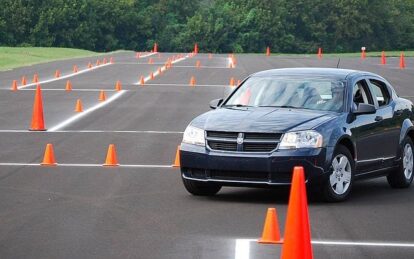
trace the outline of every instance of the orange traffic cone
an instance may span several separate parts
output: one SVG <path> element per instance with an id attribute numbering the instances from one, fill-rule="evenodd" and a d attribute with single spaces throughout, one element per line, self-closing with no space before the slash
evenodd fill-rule
<path id="1" fill-rule="evenodd" d="M 96 66 L 100 66 L 101 64 L 99 58 L 96 62 Z"/>
<path id="2" fill-rule="evenodd" d="M 208 58 L 211 59 L 212 58 L 212 54 L 210 53 L 209 53 Z"/>
<path id="3" fill-rule="evenodd" d="M 57 165 L 56 160 L 54 154 L 53 145 L 51 144 L 47 144 L 46 147 L 44 155 L 43 162 L 40 164 L 43 166 L 55 166 Z"/>
<path id="4" fill-rule="evenodd" d="M 320 60 L 323 56 L 322 52 L 322 48 L 318 48 L 318 54 L 317 55 Z"/>
<path id="5" fill-rule="evenodd" d="M 89 61 L 88 66 L 88 68 L 91 69 L 93 67 L 91 63 Z"/>
<path id="6" fill-rule="evenodd" d="M 197 60 L 196 63 L 196 68 L 200 68 L 201 66 L 201 64 L 199 60 Z"/>
<path id="7" fill-rule="evenodd" d="M 100 93 L 99 97 L 99 101 L 101 101 L 101 102 L 106 100 L 106 95 L 104 90 L 101 90 Z"/>
<path id="8" fill-rule="evenodd" d="M 400 69 L 404 69 L 406 67 L 404 53 L 402 52 L 400 56 L 400 61 L 399 65 Z"/>
<path id="9" fill-rule="evenodd" d="M 150 58 L 149 57 L 148 64 L 153 64 L 153 60 L 154 59 Z"/>
<path id="10" fill-rule="evenodd" d="M 27 84 L 27 82 L 26 78 L 24 75 L 21 80 L 22 87 L 23 86 Z"/>
<path id="11" fill-rule="evenodd" d="M 110 57 L 110 64 L 113 64 L 114 62 L 113 57 Z"/>
<path id="12" fill-rule="evenodd" d="M 65 92 L 66 91 L 68 92 L 72 90 L 72 85 L 70 80 L 67 80 L 65 88 Z"/>
<path id="13" fill-rule="evenodd" d="M 281 259 L 290 259 L 294 258 L 309 259 L 313 258 L 311 242 L 310 228 L 308 210 L 306 191 L 304 171 L 303 167 L 294 167 L 292 183 L 290 193 L 284 237 L 284 244 L 282 248 L 282 252 Z"/>
<path id="14" fill-rule="evenodd" d="M 56 70 L 55 73 L 55 78 L 59 78 L 61 74 L 59 70 Z"/>
<path id="15" fill-rule="evenodd" d="M 135 58 L 138 59 L 140 58 L 141 53 L 140 52 L 136 52 Z"/>
<path id="16" fill-rule="evenodd" d="M 18 80 L 13 80 L 11 90 L 13 91 L 17 91 L 18 90 L 17 81 Z"/>
<path id="17" fill-rule="evenodd" d="M 77 65 L 74 65 L 73 68 L 73 73 L 77 73 L 78 72 L 78 68 Z"/>
<path id="18" fill-rule="evenodd" d="M 196 84 L 196 80 L 194 76 L 192 76 L 189 83 L 190 86 L 195 86 Z"/>
<path id="19" fill-rule="evenodd" d="M 106 159 L 104 164 L 102 165 L 105 166 L 119 166 L 118 160 L 117 158 L 116 149 L 114 144 L 110 144 L 108 148 Z"/>
<path id="20" fill-rule="evenodd" d="M 107 59 L 106 56 L 103 60 L 103 64 L 107 64 Z"/>
<path id="21" fill-rule="evenodd" d="M 83 109 L 81 99 L 77 99 L 76 105 L 75 108 L 75 112 L 83 112 Z"/>
<path id="22" fill-rule="evenodd" d="M 258 241 L 259 243 L 266 244 L 279 244 L 283 243 L 280 237 L 280 233 L 278 220 L 276 210 L 275 208 L 268 208 L 267 213 L 263 230 L 262 235 L 262 236 Z"/>
<path id="23" fill-rule="evenodd" d="M 386 65 L 386 56 L 384 51 L 382 51 L 381 54 L 381 63 L 382 65 Z"/>
<path id="24" fill-rule="evenodd" d="M 235 84 L 235 80 L 234 77 L 231 77 L 229 85 L 232 86 L 236 85 Z"/>
<path id="25" fill-rule="evenodd" d="M 266 50 L 266 56 L 270 56 L 270 47 L 267 47 Z"/>
<path id="26" fill-rule="evenodd" d="M 32 83 L 33 82 L 34 83 L 38 83 L 39 81 L 38 75 L 36 72 L 33 77 Z"/>
<path id="27" fill-rule="evenodd" d="M 177 146 L 177 147 L 175 159 L 174 164 L 171 166 L 176 167 L 180 167 L 180 145 Z"/>
<path id="28" fill-rule="evenodd" d="M 143 86 L 145 83 L 145 81 L 144 76 L 141 76 L 139 83 L 139 84 Z"/>
<path id="29" fill-rule="evenodd" d="M 154 73 L 152 71 L 150 74 L 150 80 L 154 80 Z"/>
<path id="30" fill-rule="evenodd" d="M 121 83 L 119 80 L 116 82 L 115 89 L 117 91 L 121 91 L 122 87 Z"/>
<path id="31" fill-rule="evenodd" d="M 198 49 L 198 45 L 199 44 L 195 43 L 194 48 L 194 54 L 198 54 L 199 48 Z"/>
<path id="32" fill-rule="evenodd" d="M 153 50 L 153 52 L 158 52 L 158 44 L 156 43 L 154 43 Z"/>
<path id="33" fill-rule="evenodd" d="M 32 118 L 30 130 L 33 131 L 45 131 L 44 119 L 43 112 L 43 105 L 41 91 L 40 85 L 37 85 L 35 95 L 34 101 Z"/>
<path id="34" fill-rule="evenodd" d="M 366 53 L 365 49 L 362 49 L 361 52 L 361 58 L 362 60 L 366 59 Z"/>

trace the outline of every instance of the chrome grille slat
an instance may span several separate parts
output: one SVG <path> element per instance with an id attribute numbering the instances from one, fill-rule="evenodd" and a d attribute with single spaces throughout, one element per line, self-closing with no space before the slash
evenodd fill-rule
<path id="1" fill-rule="evenodd" d="M 206 136 L 207 143 L 209 147 L 213 150 L 223 151 L 244 152 L 270 152 L 276 148 L 279 142 L 282 135 L 281 133 L 242 133 L 241 136 L 243 136 L 243 144 L 237 144 L 237 139 L 239 136 L 239 132 L 229 132 L 211 131 L 207 131 Z"/>

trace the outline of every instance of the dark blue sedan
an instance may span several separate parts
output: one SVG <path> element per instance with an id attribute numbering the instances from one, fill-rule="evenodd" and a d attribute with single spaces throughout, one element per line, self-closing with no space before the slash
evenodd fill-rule
<path id="1" fill-rule="evenodd" d="M 358 179 L 385 176 L 392 187 L 399 188 L 409 187 L 413 179 L 413 106 L 410 101 L 399 97 L 390 84 L 383 78 L 373 73 L 351 70 L 319 68 L 294 68 L 263 71 L 250 76 L 225 99 L 213 100 L 210 105 L 213 110 L 195 118 L 185 130 L 181 148 L 181 172 L 184 185 L 189 192 L 195 195 L 214 195 L 224 186 L 268 186 L 290 185 L 293 166 L 301 166 L 305 168 L 307 184 L 321 193 L 327 201 L 341 201 L 349 197 L 354 181 Z"/>

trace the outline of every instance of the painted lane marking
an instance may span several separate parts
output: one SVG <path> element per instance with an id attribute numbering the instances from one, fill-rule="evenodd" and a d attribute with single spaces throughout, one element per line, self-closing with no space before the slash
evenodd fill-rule
<path id="1" fill-rule="evenodd" d="M 18 89 L 23 89 L 31 86 L 35 86 L 38 84 L 44 84 L 56 81 L 61 80 L 75 76 L 81 74 L 89 72 L 97 69 L 100 68 L 115 64 L 117 63 L 108 63 L 106 64 L 102 64 L 98 66 L 94 66 L 91 68 L 87 68 L 82 70 L 78 70 L 78 72 L 76 73 L 72 73 L 58 77 L 59 78 L 54 78 L 46 80 L 40 81 L 37 83 L 30 83 L 23 86 L 19 86 Z M 143 55 L 142 57 L 147 57 L 152 55 L 157 54 L 156 51 L 155 53 L 151 53 Z"/>
<path id="2" fill-rule="evenodd" d="M 183 84 L 166 83 L 150 83 L 145 85 L 152 86 L 150 85 L 157 86 L 189 86 L 189 84 L 181 83 Z M 211 87 L 228 87 L 231 85 L 219 85 L 203 84 L 197 84 L 193 86 L 199 86 L 204 87 L 202 86 Z"/>
<path id="3" fill-rule="evenodd" d="M 73 73 L 61 76 L 57 78 L 54 78 L 46 80 L 40 81 L 37 83 L 33 83 L 27 84 L 23 86 L 19 86 L 18 89 L 23 89 L 32 86 L 36 86 L 37 84 L 41 84 L 40 85 L 56 81 L 61 80 L 75 76 L 81 74 L 89 72 L 95 70 L 99 68 L 105 67 L 113 64 L 109 63 L 106 63 L 108 64 L 104 64 L 97 66 L 95 66 L 91 68 L 83 69 L 85 70 L 80 70 L 76 73 Z"/>
<path id="4" fill-rule="evenodd" d="M 392 242 L 367 242 L 345 241 L 340 241 L 318 240 L 313 240 L 310 242 L 314 245 L 338 246 L 362 246 L 373 247 L 404 248 L 414 248 L 414 243 Z M 257 239 L 236 239 L 235 246 L 235 259 L 250 259 L 250 242 L 257 242 Z"/>
<path id="5" fill-rule="evenodd" d="M 49 129 L 48 131 L 52 131 L 50 132 L 56 131 L 70 124 L 71 123 L 76 121 L 82 118 L 92 112 L 107 105 L 120 97 L 127 91 L 123 90 L 120 91 L 113 95 L 105 101 L 97 104 L 86 110 L 85 110 L 81 113 L 79 113 L 60 123 Z"/>
<path id="6" fill-rule="evenodd" d="M 63 164 L 58 163 L 57 166 L 66 167 L 98 167 L 111 168 L 115 167 L 136 168 L 173 168 L 173 166 L 171 165 L 157 165 L 137 164 L 119 164 L 121 165 L 110 167 L 112 166 L 104 166 L 101 164 L 80 164 L 72 163 L 74 164 L 65 163 L 61 163 Z M 37 166 L 41 167 L 40 163 L 0 163 L 0 166 Z"/>
<path id="7" fill-rule="evenodd" d="M 149 134 L 182 134 L 185 132 L 179 131 L 147 131 L 121 130 L 55 130 L 57 131 L 53 131 L 53 133 L 120 133 Z M 0 133 L 40 133 L 38 134 L 45 133 L 52 133 L 49 131 L 39 131 L 19 130 L 0 130 Z"/>
<path id="8" fill-rule="evenodd" d="M 236 240 L 235 251 L 235 259 L 249 259 L 250 257 L 250 241 L 245 239 L 238 239 Z"/>
<path id="9" fill-rule="evenodd" d="M 351 241 L 341 240 L 312 240 L 311 243 L 317 245 L 327 245 L 348 246 L 363 246 L 394 247 L 399 247 L 414 248 L 414 243 L 394 242 L 387 242 L 383 241 L 379 242 Z M 256 242 L 259 240 L 257 239 L 236 239 L 236 241 L 238 240 L 242 240 L 250 242 Z"/>
<path id="10" fill-rule="evenodd" d="M 110 103 L 122 96 L 126 91 L 122 90 L 120 91 L 109 98 L 104 102 L 96 104 L 96 105 L 88 109 L 83 112 L 73 116 L 59 124 L 49 129 L 50 132 L 56 131 L 66 126 L 75 121 L 80 119 L 90 113 L 100 108 L 105 106 Z M 188 55 L 184 57 L 176 60 L 171 63 L 176 63 L 181 61 L 184 60 L 190 56 Z M 149 80 L 150 80 L 150 76 L 147 76 L 144 80 L 145 82 Z M 145 56 L 150 56 L 155 54 L 158 52 L 154 52 L 147 55 Z M 158 71 L 157 70 L 154 74 L 155 77 L 158 73 Z"/>
<path id="11" fill-rule="evenodd" d="M 185 57 L 177 59 L 171 62 L 173 64 L 180 62 L 190 57 L 191 56 L 187 55 Z M 144 78 L 144 83 L 145 83 L 151 79 L 150 76 L 148 76 Z M 154 72 L 153 71 L 153 76 L 155 77 L 159 75 L 159 71 L 158 70 Z M 167 70 L 165 65 L 160 68 L 161 72 L 163 72 Z M 134 84 L 136 85 L 140 85 L 140 84 L 139 80 L 138 82 Z"/>

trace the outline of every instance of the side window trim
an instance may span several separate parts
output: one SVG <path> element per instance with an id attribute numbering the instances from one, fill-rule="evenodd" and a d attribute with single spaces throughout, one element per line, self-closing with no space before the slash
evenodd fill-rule
<path id="1" fill-rule="evenodd" d="M 372 94 L 374 91 L 373 87 L 376 87 L 381 88 L 370 81 L 372 80 L 377 81 L 383 84 L 385 87 L 384 91 L 385 89 L 388 99 L 388 103 L 384 105 L 380 106 L 378 102 L 376 97 L 374 98 L 373 98 L 377 104 L 376 104 L 377 109 L 381 109 L 390 106 L 391 103 L 393 99 L 392 96 L 389 85 L 385 82 L 384 81 L 374 77 L 370 77 L 366 79 L 370 89 L 372 97 L 373 96 L 375 96 Z M 384 93 L 380 90 L 382 95 L 384 95 Z"/>

